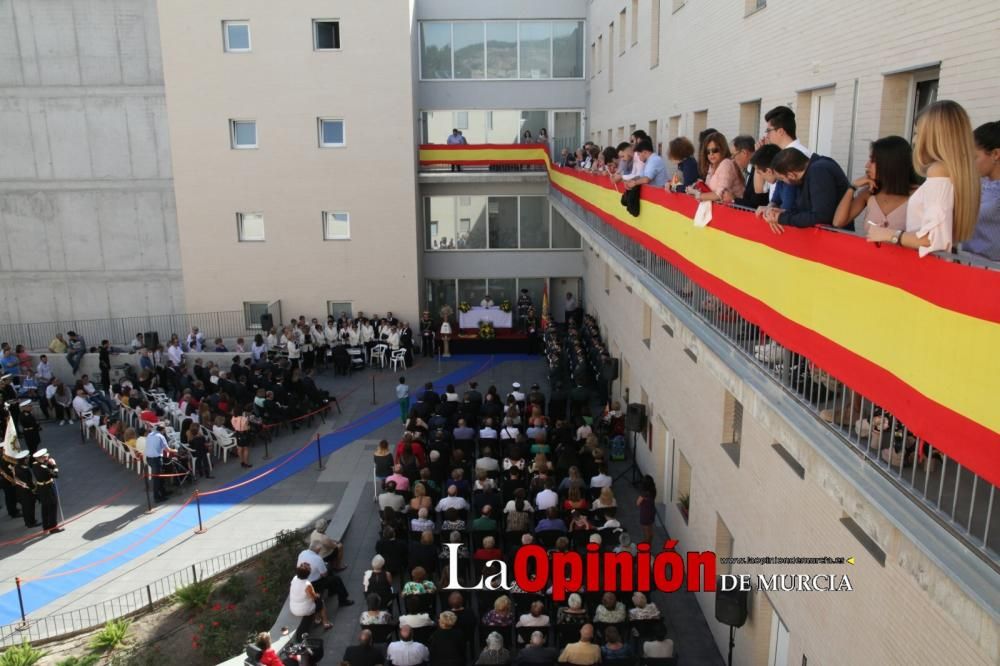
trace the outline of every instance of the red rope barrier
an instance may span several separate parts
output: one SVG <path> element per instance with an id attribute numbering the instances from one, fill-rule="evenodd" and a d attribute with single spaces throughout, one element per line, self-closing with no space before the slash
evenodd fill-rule
<path id="1" fill-rule="evenodd" d="M 63 522 L 56 525 L 56 527 L 61 528 L 99 509 L 107 506 L 130 488 L 129 484 L 119 491 L 84 511 L 71 517 Z M 10 545 L 14 545 L 34 539 L 47 534 L 47 530 L 37 532 L 4 542 L 0 542 L 0 548 Z"/>

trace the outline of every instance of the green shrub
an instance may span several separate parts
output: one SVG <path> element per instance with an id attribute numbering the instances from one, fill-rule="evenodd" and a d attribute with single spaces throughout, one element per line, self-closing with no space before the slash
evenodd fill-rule
<path id="1" fill-rule="evenodd" d="M 110 620 L 91 640 L 89 644 L 90 649 L 97 651 L 109 652 L 114 650 L 125 643 L 131 625 L 131 621 L 126 619 Z"/>
<path id="2" fill-rule="evenodd" d="M 199 581 L 178 589 L 174 594 L 174 599 L 182 605 L 187 610 L 195 610 L 203 608 L 208 605 L 212 592 L 212 584 L 207 581 Z"/>
<path id="3" fill-rule="evenodd" d="M 230 577 L 230 578 L 218 588 L 218 592 L 227 600 L 234 603 L 240 603 L 246 598 L 249 590 L 245 577 L 238 573 Z"/>
<path id="4" fill-rule="evenodd" d="M 9 648 L 0 654 L 0 666 L 33 666 L 46 654 L 42 651 L 34 648 L 27 642 L 23 642 L 20 646 L 16 646 Z"/>

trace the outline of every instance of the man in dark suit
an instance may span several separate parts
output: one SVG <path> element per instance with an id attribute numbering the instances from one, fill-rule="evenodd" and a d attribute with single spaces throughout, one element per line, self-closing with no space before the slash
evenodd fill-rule
<path id="1" fill-rule="evenodd" d="M 371 630 L 365 629 L 359 633 L 359 644 L 354 646 L 349 646 L 345 651 L 342 661 L 349 663 L 352 666 L 378 666 L 385 663 L 385 658 L 381 650 L 374 646 Z"/>

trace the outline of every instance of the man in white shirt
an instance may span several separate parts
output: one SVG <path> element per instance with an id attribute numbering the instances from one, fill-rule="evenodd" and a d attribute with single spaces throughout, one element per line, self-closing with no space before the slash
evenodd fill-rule
<path id="1" fill-rule="evenodd" d="M 87 400 L 85 391 L 81 389 L 76 392 L 76 396 L 73 400 L 72 405 L 74 411 L 78 417 L 87 412 L 94 412 L 94 406 Z"/>
<path id="2" fill-rule="evenodd" d="M 147 434 L 144 452 L 146 462 L 149 466 L 152 476 L 154 501 L 159 502 L 165 501 L 167 496 L 162 477 L 162 459 L 168 449 L 167 441 L 162 433 L 162 426 L 157 426 Z M 76 406 L 76 398 L 73 405 Z"/>
<path id="3" fill-rule="evenodd" d="M 438 513 L 443 513 L 451 508 L 461 511 L 468 509 L 468 502 L 462 497 L 458 496 L 457 487 L 453 485 L 448 487 L 447 495 L 440 500 L 435 508 Z"/>
<path id="4" fill-rule="evenodd" d="M 559 494 L 553 490 L 551 480 L 547 480 L 545 488 L 536 495 L 535 502 L 536 509 L 539 511 L 546 511 L 550 508 L 558 506 L 559 500 Z"/>
<path id="5" fill-rule="evenodd" d="M 183 359 L 183 353 L 178 342 L 174 339 L 168 347 L 167 354 L 170 364 L 174 366 L 181 366 Z"/>
<path id="6" fill-rule="evenodd" d="M 613 480 L 607 473 L 607 468 L 603 464 L 599 468 L 599 473 L 595 476 L 591 478 L 590 485 L 591 488 L 603 488 L 612 486 Z"/>
<path id="7" fill-rule="evenodd" d="M 354 602 L 350 600 L 345 586 L 341 579 L 334 574 L 329 572 L 326 563 L 319 553 L 323 548 L 319 543 L 312 543 L 310 547 L 300 552 L 296 566 L 306 563 L 310 565 L 310 572 L 308 580 L 313 586 L 316 592 L 321 595 L 325 592 L 337 595 L 340 607 L 352 606 Z"/>
<path id="8" fill-rule="evenodd" d="M 378 501 L 380 512 L 389 506 L 396 511 L 402 511 L 405 505 L 405 501 L 403 497 L 396 493 L 396 486 L 395 482 L 387 481 L 384 488 L 384 492 L 378 496 Z"/>
<path id="9" fill-rule="evenodd" d="M 42 354 L 39 358 L 35 373 L 36 378 L 39 384 L 45 386 L 52 382 L 54 376 L 46 354 Z"/>
<path id="10" fill-rule="evenodd" d="M 518 382 L 514 382 L 512 385 L 512 390 L 509 394 L 510 397 L 513 397 L 516 402 L 521 403 L 525 402 L 526 398 L 525 393 L 521 389 L 521 384 Z"/>
<path id="11" fill-rule="evenodd" d="M 187 347 L 189 351 L 196 352 L 202 352 L 204 345 L 204 337 L 197 327 L 193 327 L 187 338 Z"/>
<path id="12" fill-rule="evenodd" d="M 413 641 L 412 630 L 408 624 L 401 623 L 399 629 L 400 640 L 390 643 L 387 649 L 386 656 L 392 662 L 393 666 L 417 666 L 429 661 L 430 656 L 428 648 L 423 644 Z"/>
<path id="13" fill-rule="evenodd" d="M 130 344 L 130 348 L 133 353 L 145 348 L 144 338 L 142 333 L 137 333 L 136 337 L 132 341 Z"/>
<path id="14" fill-rule="evenodd" d="M 475 468 L 477 472 L 481 470 L 488 472 L 495 472 L 499 470 L 499 463 L 492 455 L 492 450 L 487 446 L 481 449 L 482 456 L 476 460 Z"/>

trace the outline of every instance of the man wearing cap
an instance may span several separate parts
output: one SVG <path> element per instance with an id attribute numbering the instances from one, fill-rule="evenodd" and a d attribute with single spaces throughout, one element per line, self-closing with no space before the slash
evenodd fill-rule
<path id="1" fill-rule="evenodd" d="M 32 412 L 32 400 L 24 400 L 19 405 L 21 411 L 21 415 L 19 421 L 19 427 L 21 434 L 24 439 L 29 454 L 33 456 L 38 449 L 40 444 L 40 427 Z"/>
<path id="2" fill-rule="evenodd" d="M 27 450 L 22 450 L 13 455 L 16 463 L 13 471 L 17 490 L 18 503 L 20 503 L 25 526 L 30 528 L 38 526 L 35 514 L 35 499 L 34 488 L 35 484 L 30 465 L 31 461 Z"/>
<path id="3" fill-rule="evenodd" d="M 55 484 L 55 479 L 60 474 L 55 460 L 48 455 L 47 449 L 43 448 L 33 454 L 32 470 L 35 481 L 35 494 L 41 506 L 42 529 L 53 534 L 64 530 L 58 526 L 58 499 Z"/>
<path id="4" fill-rule="evenodd" d="M 524 404 L 526 399 L 525 393 L 521 390 L 521 386 L 519 382 L 514 382 L 512 385 L 512 391 L 508 395 L 508 397 L 513 397 L 518 404 L 519 408 L 523 409 Z"/>
<path id="5" fill-rule="evenodd" d="M 162 432 L 164 426 L 156 425 L 146 437 L 145 459 L 153 476 L 153 491 L 155 502 L 165 501 L 167 497 L 162 477 L 162 458 L 168 447 L 167 442 Z"/>
<path id="6" fill-rule="evenodd" d="M 12 451 L 8 451 L 3 448 L 3 442 L 0 440 L 0 489 L 2 489 L 6 511 L 11 518 L 16 518 L 22 516 L 18 508 L 17 487 L 16 479 L 13 472 L 13 468 L 16 462 L 14 456 L 16 452 Z"/>

